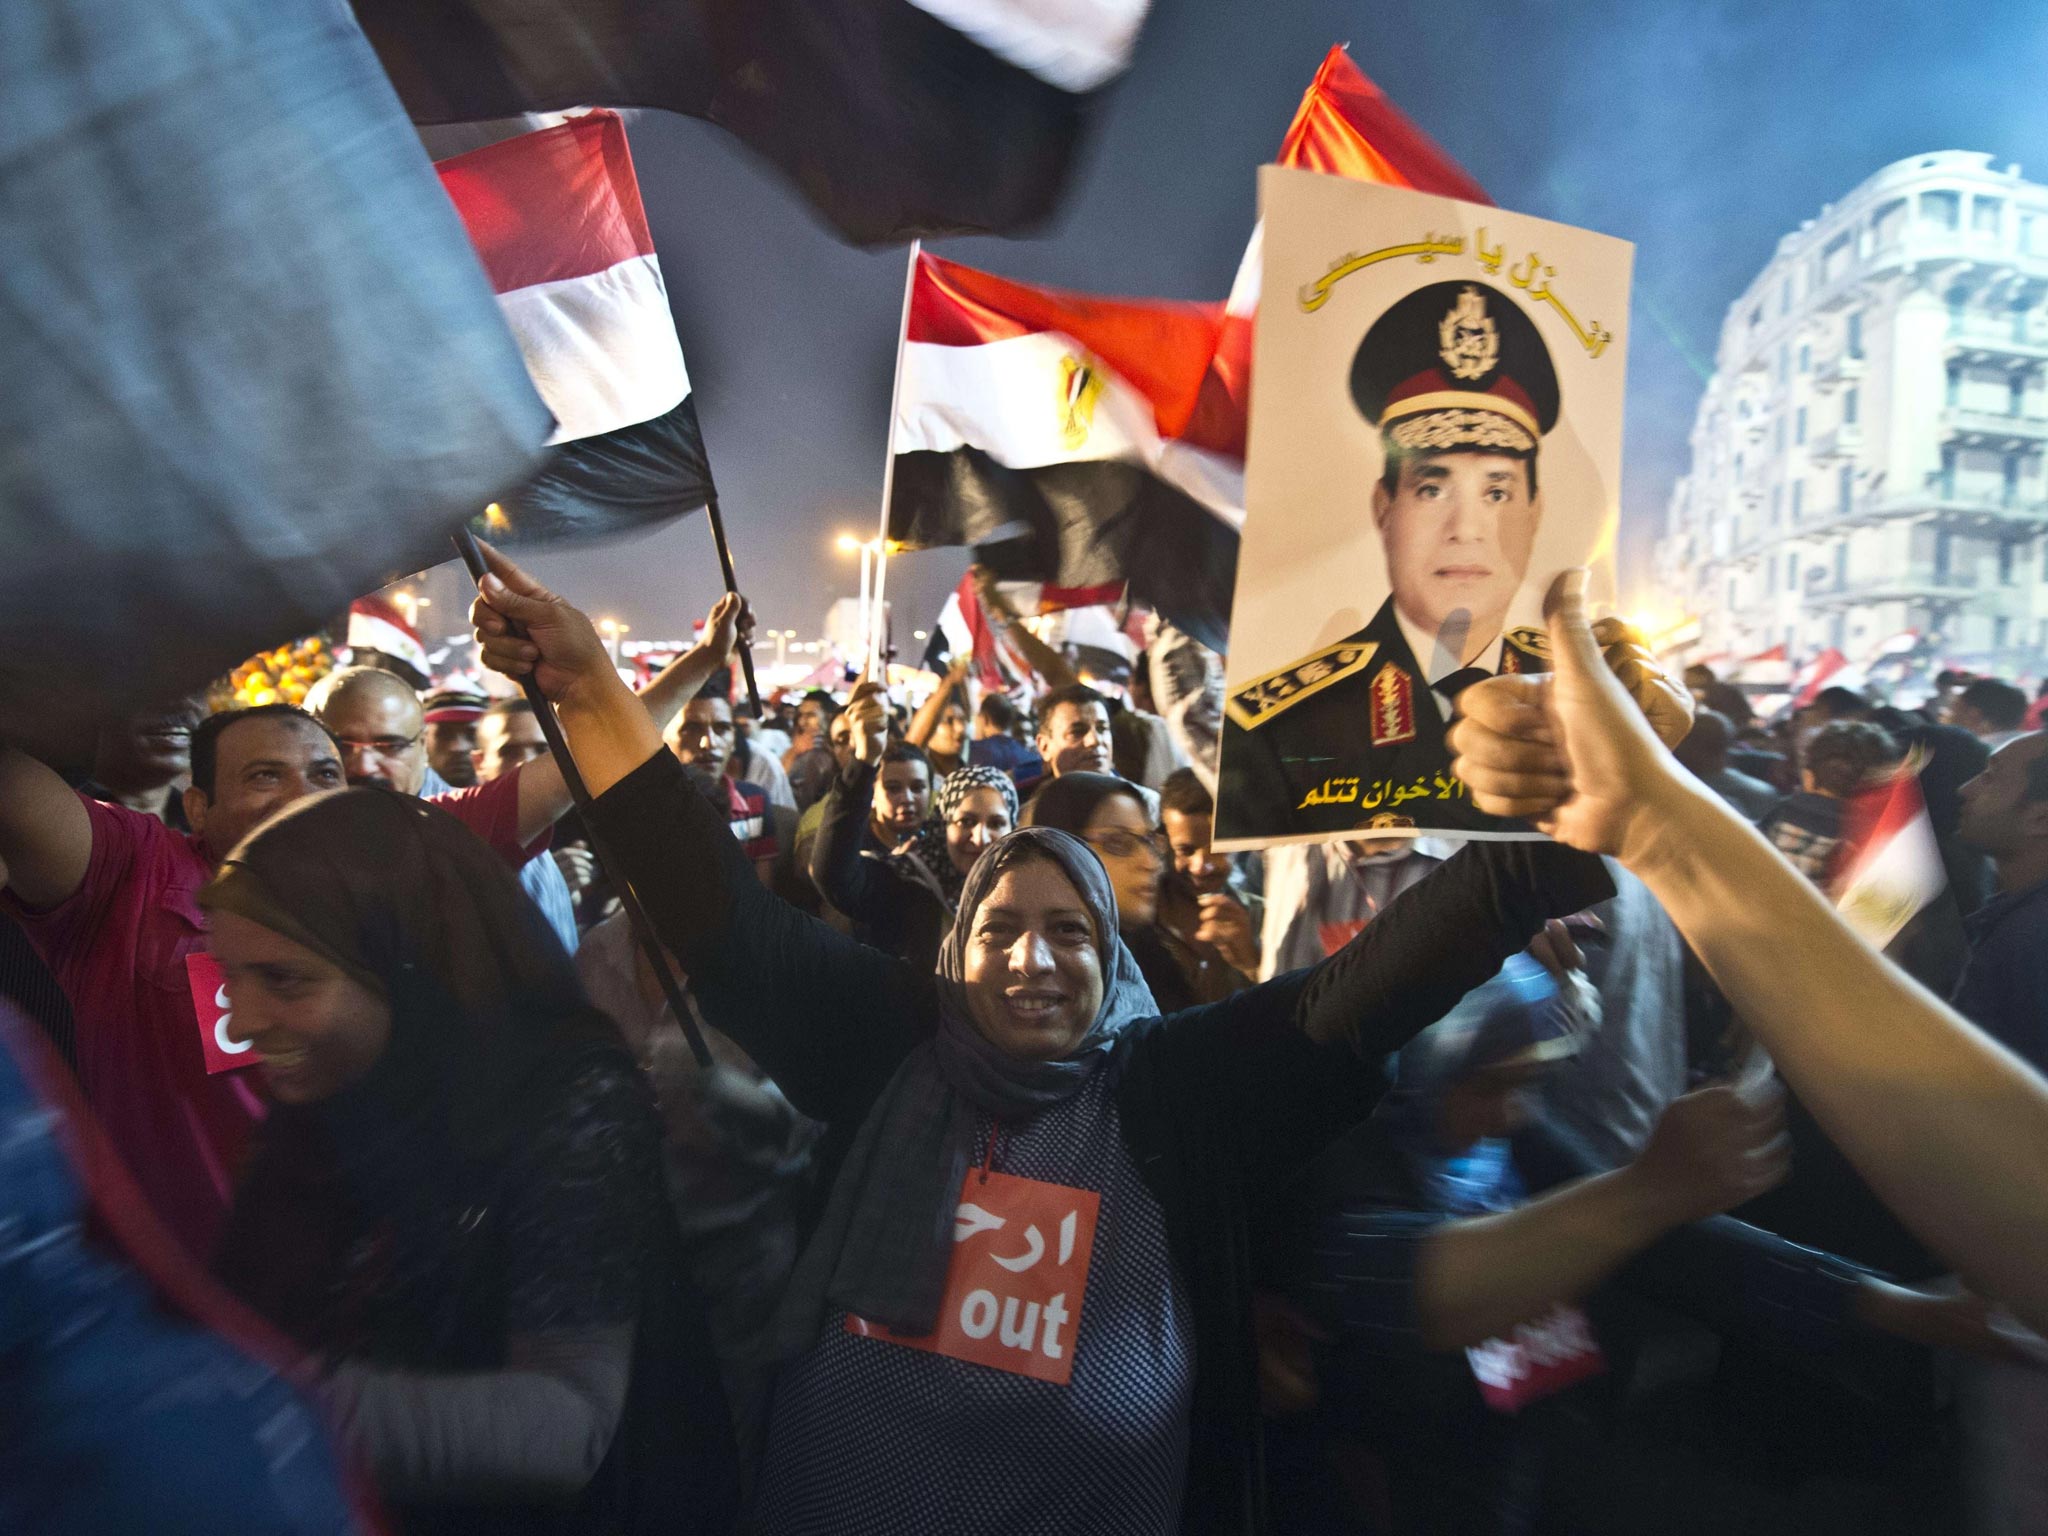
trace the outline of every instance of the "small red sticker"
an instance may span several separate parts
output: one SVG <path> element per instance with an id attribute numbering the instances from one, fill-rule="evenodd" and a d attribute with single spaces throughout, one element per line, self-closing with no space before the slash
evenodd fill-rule
<path id="1" fill-rule="evenodd" d="M 227 1032 L 232 1010 L 221 967 L 211 955 L 201 950 L 186 955 L 186 966 L 206 1069 L 210 1075 L 239 1069 L 262 1062 L 251 1041 L 234 1041 Z"/>

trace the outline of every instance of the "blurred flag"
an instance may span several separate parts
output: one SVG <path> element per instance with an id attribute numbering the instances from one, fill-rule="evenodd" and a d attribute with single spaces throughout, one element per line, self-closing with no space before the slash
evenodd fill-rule
<path id="1" fill-rule="evenodd" d="M 999 574 L 1075 589 L 1130 585 L 1131 594 L 1211 644 L 1222 643 L 1242 500 L 1242 463 L 1181 436 L 1215 335 L 1215 305 L 1101 299 L 1019 284 L 920 252 L 915 261 L 893 423 L 888 537 L 910 548 L 971 544 Z"/>
<path id="2" fill-rule="evenodd" d="M 603 110 L 443 161 L 436 167 L 487 272 L 535 385 L 557 421 L 551 442 L 563 445 L 538 477 L 497 500 L 478 530 L 514 544 L 621 531 L 702 509 L 712 495 L 712 482 L 687 374 L 620 116 Z"/>
<path id="3" fill-rule="evenodd" d="M 462 231 L 375 57 L 346 12 L 319 0 L 40 0 L 0 10 L 0 357 L 0 550 L 0 737 L 55 753 L 86 743 L 98 722 L 150 701 L 189 693 L 258 650 L 320 629 L 356 595 L 446 558 L 448 529 L 538 468 L 549 423 Z"/>
<path id="4" fill-rule="evenodd" d="M 1833 880 L 1833 895 L 1843 918 L 1876 949 L 1882 951 L 1918 912 L 1943 892 L 1947 878 L 1917 777 L 1921 758 L 1917 754 L 1886 781 L 1852 797 L 1846 810 L 1844 843 L 1856 851 Z"/>
<path id="5" fill-rule="evenodd" d="M 1212 650 L 1225 651 L 1242 507 L 1252 319 L 1260 279 L 1260 236 L 1256 231 L 1225 306 L 1098 298 L 1016 283 L 920 253 L 916 260 L 893 430 L 889 536 L 911 547 L 966 543 L 1004 577 L 1086 588 L 1126 579 L 1133 597 Z M 1395 108 L 1339 47 L 1327 54 L 1282 143 L 1280 163 L 1485 202 L 1483 190 Z"/>
<path id="6" fill-rule="evenodd" d="M 587 105 L 664 108 L 717 122 L 781 169 L 845 239 L 874 245 L 941 233 L 1014 232 L 1048 215 L 1065 186 L 1095 97 L 1127 65 L 1148 0 L 1073 0 L 1051 5 L 1002 0 L 360 0 L 354 8 L 415 122 L 470 122 Z"/>
<path id="7" fill-rule="evenodd" d="M 1791 679 L 1792 701 L 1794 709 L 1802 709 L 1809 705 L 1820 691 L 1847 666 L 1847 658 L 1837 649 L 1830 647 L 1821 652 L 1797 671 Z"/>
<path id="8" fill-rule="evenodd" d="M 1359 70 L 1342 44 L 1330 48 L 1286 132 L 1276 161 L 1280 165 L 1486 204 L 1492 201 L 1481 187 L 1411 121 Z M 1253 324 L 1262 277 L 1263 225 L 1255 227 L 1227 301 L 1195 414 L 1195 428 L 1205 439 L 1243 459 L 1248 416 Z"/>

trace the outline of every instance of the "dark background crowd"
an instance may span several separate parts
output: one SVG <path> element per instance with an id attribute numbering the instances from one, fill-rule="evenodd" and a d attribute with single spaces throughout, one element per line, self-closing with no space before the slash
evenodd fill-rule
<path id="1" fill-rule="evenodd" d="M 289 703 L 209 712 L 195 699 L 107 723 L 90 763 L 0 754 L 1 974 L 12 1059 L 6 1236 L 0 1270 L 33 1276 L 8 1325 L 9 1373 L 45 1373 L 10 1458 L 35 1481 L 117 1491 L 159 1456 L 217 1454 L 265 1500 L 411 1531 L 727 1529 L 1006 1529 L 2019 1531 L 2039 1528 L 2046 1378 L 2023 1341 L 1873 1190 L 1796 1090 L 1779 1101 L 1763 1039 L 1623 861 L 1533 846 L 1398 837 L 1233 856 L 1211 846 L 1221 660 L 1168 631 L 1131 664 L 1045 645 L 983 588 L 1037 684 L 1023 700 L 953 664 L 912 702 L 867 677 L 749 704 L 734 661 L 752 621 L 724 598 L 694 645 L 614 713 L 664 747 L 579 812 L 529 697 L 414 683 L 372 652 Z M 1698 667 L 1676 760 L 1821 891 L 1837 892 L 1873 834 L 1861 798 L 1909 776 L 1923 798 L 1942 879 L 1887 946 L 1895 965 L 2025 1062 L 2048 1063 L 2038 970 L 2048 949 L 2048 737 L 2011 684 L 1953 675 L 1915 711 L 1834 687 L 1775 719 Z M 934 1198 L 915 1156 L 939 1113 L 962 1166 L 1103 1191 L 1127 1274 L 1086 1281 L 1085 1362 L 1053 1417 L 984 1363 L 933 1396 L 929 1359 L 851 1328 L 930 1332 L 933 1302 L 890 1203 Z M 1063 872 L 1100 1008 L 960 1098 L 948 1055 L 1051 1030 L 1076 1004 L 1072 939 L 1009 914 L 1039 867 Z M 997 920 L 1028 931 L 992 1022 L 970 1005 L 982 932 Z M 480 637 L 555 686 L 572 744 L 592 738 L 542 650 L 480 620 Z M 31 1134 L 51 1099 L 66 1106 L 71 1163 Z M 292 1454 L 248 1459 L 285 1415 L 299 1424 Z M 650 950 L 620 904 L 624 878 L 655 919 Z M 987 1414 L 1018 1417 L 1021 1446 L 980 1440 Z"/>

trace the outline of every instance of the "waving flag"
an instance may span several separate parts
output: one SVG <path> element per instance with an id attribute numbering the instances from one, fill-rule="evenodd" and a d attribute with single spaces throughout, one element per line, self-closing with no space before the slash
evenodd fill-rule
<path id="1" fill-rule="evenodd" d="M 1128 580 L 1131 594 L 1210 644 L 1223 640 L 1242 502 L 1242 462 L 1185 435 L 1204 364 L 1215 344 L 1215 305 L 1101 299 L 1019 284 L 926 254 L 916 256 L 893 423 L 889 537 L 909 548 L 970 544 L 1003 576 L 1036 578 L 1060 588 L 1104 588 Z"/>
<path id="2" fill-rule="evenodd" d="M 321 628 L 357 594 L 445 558 L 448 529 L 538 468 L 549 423 L 429 162 L 359 29 L 324 0 L 36 0 L 0 12 L 0 376 L 0 654 L 0 737 L 60 753 L 129 708 L 192 691 L 254 652 Z"/>
<path id="3" fill-rule="evenodd" d="M 911 548 L 968 544 L 1002 576 L 1086 589 L 1127 579 L 1132 596 L 1211 649 L 1225 651 L 1242 507 L 1252 314 L 1259 285 L 1260 237 L 1255 231 L 1230 301 L 1224 306 L 1093 297 L 1018 283 L 922 254 L 916 258 L 893 425 L 889 536 Z M 1332 48 L 1305 96 L 1282 144 L 1281 163 L 1486 202 L 1485 193 L 1366 79 L 1341 48 Z"/>
<path id="4" fill-rule="evenodd" d="M 1342 45 L 1330 49 L 1302 100 L 1282 142 L 1277 164 L 1487 204 L 1492 200 L 1471 177 L 1412 123 L 1358 68 Z M 1248 415 L 1253 322 L 1262 279 L 1262 226 L 1255 228 L 1228 298 L 1196 412 L 1197 432 L 1243 459 Z"/>
<path id="5" fill-rule="evenodd" d="M 520 543 L 619 531 L 702 509 L 713 490 L 690 386 L 620 117 L 597 111 L 441 162 L 436 168 L 481 258 L 532 379 L 558 423 L 549 442 L 564 445 L 540 476 L 494 503 L 482 529 L 495 538 Z"/>
<path id="6" fill-rule="evenodd" d="M 1064 188 L 1095 98 L 1127 64 L 1148 0 L 1067 0 L 1059 5 L 1000 0 L 353 0 L 355 10 L 415 122 L 470 122 L 587 105 L 664 108 L 719 123 L 783 171 L 845 238 L 863 244 L 901 242 L 922 234 L 1016 231 L 1048 215 Z"/>
<path id="7" fill-rule="evenodd" d="M 1918 780 L 1919 759 L 1914 758 L 1883 783 L 1853 796 L 1847 808 L 1844 843 L 1856 851 L 1833 881 L 1836 904 L 1844 919 L 1877 950 L 1883 950 L 1921 909 L 1940 895 L 1946 884 L 1946 874 Z"/>

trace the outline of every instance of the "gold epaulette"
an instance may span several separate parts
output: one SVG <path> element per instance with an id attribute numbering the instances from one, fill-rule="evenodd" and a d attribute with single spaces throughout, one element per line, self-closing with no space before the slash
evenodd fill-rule
<path id="1" fill-rule="evenodd" d="M 1253 729 L 1314 693 L 1367 667 L 1379 647 L 1376 642 L 1346 639 L 1255 680 L 1231 695 L 1226 706 L 1229 717 L 1243 729 Z"/>
<path id="2" fill-rule="evenodd" d="M 1498 670 L 1503 674 L 1551 671 L 1551 650 L 1547 630 L 1534 626 L 1522 626 L 1508 629 L 1504 635 Z"/>

